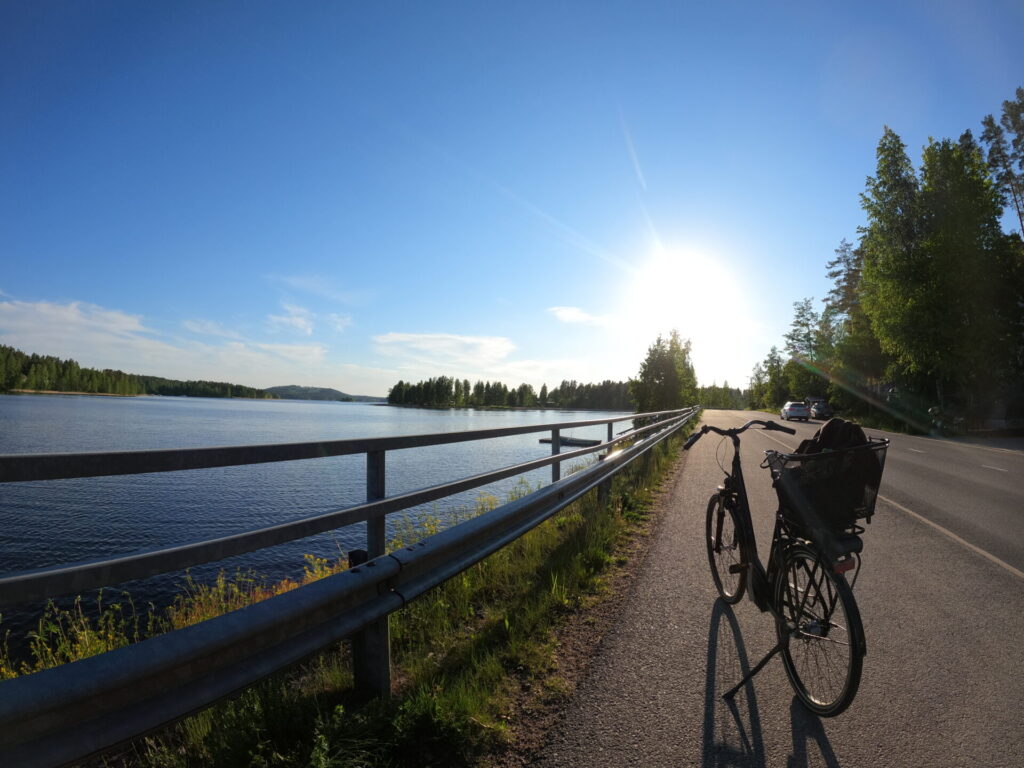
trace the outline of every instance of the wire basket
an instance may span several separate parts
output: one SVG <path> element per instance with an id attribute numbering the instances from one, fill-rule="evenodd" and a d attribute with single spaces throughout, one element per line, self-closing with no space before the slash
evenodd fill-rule
<path id="1" fill-rule="evenodd" d="M 784 517 L 806 528 L 814 528 L 821 524 L 834 531 L 846 530 L 859 519 L 870 521 L 875 507 L 889 441 L 872 437 L 866 444 L 849 448 L 806 454 L 787 454 L 769 451 L 765 460 L 772 473 Z"/>

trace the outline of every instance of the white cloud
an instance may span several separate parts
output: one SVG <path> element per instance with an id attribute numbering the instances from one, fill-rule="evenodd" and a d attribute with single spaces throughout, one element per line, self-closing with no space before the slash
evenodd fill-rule
<path id="1" fill-rule="evenodd" d="M 291 329 L 308 336 L 313 333 L 313 315 L 309 310 L 292 304 L 282 303 L 282 308 L 288 313 L 284 315 L 268 315 L 268 321 L 272 329 Z"/>
<path id="2" fill-rule="evenodd" d="M 72 335 L 91 337 L 97 336 L 131 338 L 152 332 L 142 325 L 141 316 L 128 314 L 117 310 L 110 310 L 83 302 L 72 302 L 68 304 L 56 304 L 48 302 L 29 302 L 14 300 L 0 302 L 0 332 L 3 338 L 26 335 L 45 340 L 49 348 L 67 346 L 65 339 Z"/>
<path id="3" fill-rule="evenodd" d="M 335 331 L 341 333 L 352 324 L 353 320 L 350 315 L 342 315 L 331 313 L 326 316 L 328 322 Z"/>
<path id="4" fill-rule="evenodd" d="M 12 301 L 0 301 L 0 342 L 26 352 L 75 359 L 84 367 L 117 369 L 133 373 L 177 379 L 200 379 L 224 381 L 258 387 L 292 384 L 333 387 L 354 394 L 383 395 L 399 377 L 397 370 L 364 367 L 354 363 L 340 364 L 331 362 L 328 346 L 316 343 L 295 344 L 265 343 L 226 336 L 224 327 L 205 321 L 191 321 L 193 332 L 204 332 L 215 339 L 200 341 L 160 333 L 145 325 L 142 317 L 81 302 L 63 303 Z"/>
<path id="5" fill-rule="evenodd" d="M 561 322 L 572 324 L 579 324 L 600 327 L 606 327 L 610 326 L 614 323 L 614 319 L 608 315 L 592 315 L 577 307 L 568 307 L 558 306 L 549 308 L 547 311 L 554 315 Z"/>

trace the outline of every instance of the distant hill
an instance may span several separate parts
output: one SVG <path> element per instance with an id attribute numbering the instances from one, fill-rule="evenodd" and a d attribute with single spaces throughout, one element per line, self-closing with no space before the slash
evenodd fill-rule
<path id="1" fill-rule="evenodd" d="M 363 402 L 385 402 L 387 398 L 359 395 L 350 395 L 332 388 L 312 387 L 293 385 L 268 387 L 266 391 L 282 399 Z"/>

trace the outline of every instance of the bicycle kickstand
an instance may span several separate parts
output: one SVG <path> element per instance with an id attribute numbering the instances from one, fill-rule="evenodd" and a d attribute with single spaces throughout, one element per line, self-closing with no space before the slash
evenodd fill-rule
<path id="1" fill-rule="evenodd" d="M 724 693 L 722 698 L 731 700 L 740 689 L 760 671 L 774 656 L 788 645 L 790 635 L 786 634 L 736 685 Z"/>

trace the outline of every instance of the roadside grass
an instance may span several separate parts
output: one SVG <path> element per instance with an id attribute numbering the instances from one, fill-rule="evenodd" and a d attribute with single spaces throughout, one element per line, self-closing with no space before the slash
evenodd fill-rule
<path id="1" fill-rule="evenodd" d="M 554 673 L 553 631 L 567 614 L 604 589 L 603 577 L 624 537 L 647 518 L 651 494 L 678 451 L 679 437 L 650 451 L 613 479 L 608 505 L 599 504 L 594 491 L 509 545 L 426 594 L 390 617 L 395 694 L 390 701 L 361 701 L 354 695 L 347 642 L 329 649 L 304 664 L 256 684 L 244 692 L 97 761 L 93 765 L 160 768 L 278 766 L 345 768 L 377 766 L 469 766 L 513 739 L 508 719 L 518 688 L 527 684 L 553 697 L 564 696 L 564 684 Z M 192 624 L 344 570 L 345 563 L 307 556 L 303 579 L 266 585 L 244 572 L 203 585 L 187 579 L 184 590 L 162 617 L 142 620 L 129 598 L 101 606 L 97 619 L 90 619 L 78 600 L 70 611 L 49 606 L 29 640 L 32 661 L 15 664 L 0 646 L 0 678 L 26 674 L 134 642 L 142 638 Z M 443 523 L 436 514 L 419 519 L 405 518 L 389 548 L 401 547 L 437 532 Z M 497 497 L 481 494 L 474 508 L 455 513 L 455 523 L 498 507 Z M 534 490 L 522 482 L 509 495 L 509 501 Z"/>

